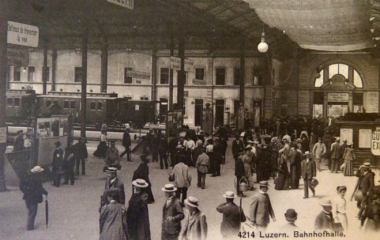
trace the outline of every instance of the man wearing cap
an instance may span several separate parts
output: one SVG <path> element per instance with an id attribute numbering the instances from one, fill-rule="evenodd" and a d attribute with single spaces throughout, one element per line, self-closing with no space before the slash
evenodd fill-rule
<path id="1" fill-rule="evenodd" d="M 194 197 L 190 196 L 189 198 L 185 200 L 185 205 L 189 212 L 186 217 L 184 226 L 179 235 L 179 236 L 178 240 L 206 240 L 207 238 L 207 231 L 208 229 L 207 224 L 206 217 L 199 209 L 198 199 Z"/>
<path id="2" fill-rule="evenodd" d="M 371 171 L 370 166 L 371 168 L 371 164 L 370 160 L 366 160 L 363 165 L 359 167 L 359 169 L 356 173 L 357 178 L 358 176 L 358 191 L 362 191 L 363 198 L 361 201 L 357 201 L 357 207 L 360 209 L 358 214 L 357 217 L 360 218 L 362 217 L 362 214 L 367 204 L 368 194 L 369 189 L 373 187 L 374 185 L 374 180 L 375 174 Z"/>
<path id="3" fill-rule="evenodd" d="M 124 155 L 127 154 L 127 161 L 131 162 L 131 138 L 129 133 L 129 129 L 127 128 L 126 128 L 123 134 L 122 143 L 125 149 L 125 151 L 121 153 L 120 158 L 123 158 Z"/>
<path id="4" fill-rule="evenodd" d="M 112 140 L 111 143 L 111 147 L 107 149 L 106 154 L 106 158 L 105 156 L 106 161 L 106 165 L 109 167 L 118 167 L 116 168 L 120 169 L 120 155 L 118 150 L 115 146 L 115 141 Z"/>
<path id="5" fill-rule="evenodd" d="M 184 214 L 182 206 L 180 201 L 175 195 L 176 189 L 173 184 L 166 184 L 162 189 L 165 193 L 166 201 L 163 207 L 162 224 L 162 231 L 161 240 L 177 240 L 181 229 L 181 222 L 184 218 Z"/>
<path id="6" fill-rule="evenodd" d="M 331 172 L 333 172 L 337 173 L 339 166 L 340 152 L 340 148 L 339 141 L 340 143 L 340 138 L 336 138 L 335 142 L 331 145 L 331 156 L 330 154 L 331 162 L 331 169 L 330 167 Z"/>
<path id="7" fill-rule="evenodd" d="M 61 186 L 60 185 L 61 176 L 63 172 L 63 161 L 64 153 L 61 147 L 61 145 L 60 141 L 56 141 L 55 144 L 56 148 L 53 154 L 52 169 L 53 174 L 54 176 L 53 185 L 57 187 Z"/>
<path id="8" fill-rule="evenodd" d="M 107 191 L 111 189 L 114 189 L 118 191 L 119 192 L 118 197 L 119 195 L 119 199 L 116 199 L 119 203 L 124 205 L 125 203 L 125 196 L 124 185 L 117 177 L 117 168 L 113 167 L 109 167 L 107 171 L 108 176 L 105 184 L 105 188 L 103 194 L 101 203 L 101 207 L 108 203 L 107 200 Z"/>
<path id="9" fill-rule="evenodd" d="M 203 190 L 205 187 L 205 183 L 206 175 L 210 166 L 210 161 L 209 157 L 206 153 L 206 152 L 205 148 L 202 148 L 202 154 L 198 156 L 197 160 L 196 165 L 198 176 L 197 186 L 202 188 Z"/>
<path id="10" fill-rule="evenodd" d="M 17 135 L 14 139 L 13 152 L 22 151 L 24 148 L 24 141 L 23 130 L 19 130 L 17 133 Z"/>
<path id="11" fill-rule="evenodd" d="M 269 222 L 270 221 L 269 217 L 270 215 L 274 223 L 276 220 L 269 196 L 267 193 L 268 189 L 268 182 L 266 181 L 261 181 L 260 184 L 260 190 L 254 194 L 250 207 L 248 221 L 249 219 L 249 225 L 256 225 L 257 229 L 261 231 L 265 232 Z"/>
<path id="12" fill-rule="evenodd" d="M 223 214 L 223 219 L 221 225 L 221 235 L 222 233 L 224 239 L 235 239 L 239 232 L 240 231 L 241 223 L 246 221 L 246 218 L 243 209 L 235 204 L 234 201 L 235 196 L 234 192 L 230 191 L 227 191 L 223 196 L 226 200 L 226 202 L 220 205 L 215 209 L 219 212 Z"/>
<path id="13" fill-rule="evenodd" d="M 82 175 L 85 175 L 85 161 L 86 161 L 88 157 L 88 153 L 86 145 L 83 141 L 82 137 L 80 137 L 79 136 L 78 141 L 74 146 L 74 153 L 76 161 L 76 173 L 78 176 L 80 172 L 79 169 L 80 163 L 81 165 Z"/>
<path id="14" fill-rule="evenodd" d="M 326 199 L 322 199 L 319 204 L 323 207 L 323 211 L 318 215 L 315 221 L 315 223 L 314 230 L 319 232 L 326 231 L 332 232 L 335 231 L 334 220 L 332 212 L 332 204 L 330 200 Z"/>
<path id="15" fill-rule="evenodd" d="M 294 231 L 299 231 L 299 229 L 295 224 L 296 219 L 297 221 L 297 212 L 293 209 L 287 209 L 286 213 L 284 214 L 287 222 L 281 229 L 282 231 L 283 229 L 286 233 L 293 234 Z"/>
<path id="16" fill-rule="evenodd" d="M 241 139 L 240 141 L 240 136 L 241 135 L 237 134 L 235 135 L 235 139 L 232 143 L 232 153 L 233 157 L 235 160 L 235 162 L 238 156 L 238 153 L 244 149 L 243 141 Z"/>
<path id="17" fill-rule="evenodd" d="M 322 138 L 320 137 L 319 136 L 318 140 L 317 144 L 316 142 L 312 150 L 312 152 L 316 159 L 316 166 L 319 172 L 320 171 L 321 171 L 320 165 L 322 157 L 326 152 L 326 145 L 322 142 Z"/>
<path id="18" fill-rule="evenodd" d="M 27 230 L 34 230 L 34 226 L 35 218 L 37 214 L 38 207 L 38 203 L 42 203 L 43 199 L 43 194 L 48 196 L 48 192 L 43 188 L 42 184 L 42 180 L 40 174 L 44 169 L 39 166 L 35 166 L 28 174 L 25 179 L 21 180 L 19 187 L 23 194 L 23 200 L 25 200 L 26 206 L 28 210 Z"/>
<path id="19" fill-rule="evenodd" d="M 127 217 L 128 231 L 129 235 L 132 240 L 151 240 L 150 228 L 149 215 L 147 202 L 148 200 L 148 195 L 145 191 L 146 187 L 148 187 L 148 183 L 142 179 L 137 179 L 132 182 L 135 189 L 135 193 L 134 193 L 129 201 L 129 205 L 127 211 Z"/>
<path id="20" fill-rule="evenodd" d="M 308 198 L 309 197 L 309 193 L 308 188 L 310 188 L 313 194 L 314 197 L 315 195 L 315 190 L 311 183 L 312 180 L 315 176 L 316 178 L 316 166 L 315 162 L 311 157 L 311 155 L 309 151 L 305 152 L 305 157 L 306 157 L 301 163 L 302 174 L 301 175 L 304 181 L 304 199 Z"/>

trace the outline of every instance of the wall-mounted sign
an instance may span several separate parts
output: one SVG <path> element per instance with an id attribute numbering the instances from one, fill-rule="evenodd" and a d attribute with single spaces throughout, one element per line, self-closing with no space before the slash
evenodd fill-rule
<path id="1" fill-rule="evenodd" d="M 134 9 L 134 0 L 107 0 L 108 2 L 124 7 L 130 9 Z"/>
<path id="2" fill-rule="evenodd" d="M 371 148 L 372 129 L 359 129 L 359 148 Z"/>
<path id="3" fill-rule="evenodd" d="M 150 80 L 150 73 L 148 72 L 135 71 L 131 70 L 127 70 L 126 73 L 126 77 L 129 77 L 143 79 Z"/>
<path id="4" fill-rule="evenodd" d="M 348 102 L 349 96 L 349 94 L 347 93 L 328 93 L 328 102 Z"/>
<path id="5" fill-rule="evenodd" d="M 177 57 L 170 56 L 170 68 L 174 70 L 180 71 L 181 69 L 181 58 Z M 186 72 L 190 72 L 194 70 L 194 62 L 193 60 L 185 59 L 184 62 L 185 64 L 184 69 Z"/>
<path id="6" fill-rule="evenodd" d="M 1 127 L 0 130 L 0 143 L 6 143 L 7 141 L 7 128 L 5 127 Z"/>
<path id="7" fill-rule="evenodd" d="M 24 67 L 28 66 L 29 64 L 29 52 L 25 49 L 19 49 L 11 48 L 7 48 L 7 63 L 9 66 Z"/>
<path id="8" fill-rule="evenodd" d="M 372 154 L 377 155 L 375 156 L 379 156 L 380 154 L 380 131 L 375 131 L 372 133 L 371 150 Z"/>
<path id="9" fill-rule="evenodd" d="M 366 105 L 365 109 L 367 113 L 378 113 L 379 111 L 379 92 L 367 92 L 365 93 L 366 99 Z"/>
<path id="10" fill-rule="evenodd" d="M 39 37 L 39 28 L 35 26 L 20 23 L 9 21 L 8 22 L 8 23 L 7 43 L 12 44 L 31 47 L 38 47 Z"/>
<path id="11" fill-rule="evenodd" d="M 341 141 L 346 140 L 348 144 L 352 144 L 353 142 L 353 129 L 343 128 L 341 128 L 340 131 L 340 137 Z"/>

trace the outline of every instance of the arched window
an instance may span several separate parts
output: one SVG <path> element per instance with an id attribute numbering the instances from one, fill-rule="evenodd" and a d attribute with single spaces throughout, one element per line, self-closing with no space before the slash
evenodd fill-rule
<path id="1" fill-rule="evenodd" d="M 325 76 L 323 68 L 320 72 L 320 77 L 316 78 L 315 82 L 314 87 L 318 88 L 322 86 L 325 83 L 329 81 L 329 79 L 332 79 L 335 75 L 339 74 L 341 75 L 350 82 L 357 88 L 363 88 L 363 84 L 362 79 L 360 75 L 355 68 L 354 70 L 353 68 L 353 74 L 352 79 L 349 79 L 349 74 L 350 68 L 348 65 L 340 63 L 335 63 L 337 64 L 332 64 L 328 66 L 324 69 L 328 71 L 328 79 L 325 79 Z"/>

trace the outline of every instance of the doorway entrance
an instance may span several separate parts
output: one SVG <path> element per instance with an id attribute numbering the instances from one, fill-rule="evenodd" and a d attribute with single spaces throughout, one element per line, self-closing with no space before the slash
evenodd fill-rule
<path id="1" fill-rule="evenodd" d="M 195 116 L 194 122 L 196 126 L 201 126 L 203 117 L 203 99 L 195 99 L 195 112 L 194 116 Z"/>
<path id="2" fill-rule="evenodd" d="M 223 126 L 224 120 L 224 100 L 216 100 L 215 117 L 215 127 L 222 126 Z"/>

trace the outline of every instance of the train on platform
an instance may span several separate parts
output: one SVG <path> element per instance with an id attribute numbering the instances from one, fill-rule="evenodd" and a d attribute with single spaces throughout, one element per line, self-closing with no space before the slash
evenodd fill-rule
<path id="1" fill-rule="evenodd" d="M 71 115 L 75 124 L 81 124 L 81 92 L 73 92 L 51 91 L 46 94 L 36 94 L 34 90 L 23 90 L 7 90 L 6 95 L 7 102 L 6 115 L 6 121 L 8 125 L 30 125 L 32 117 L 50 117 L 53 115 Z M 160 103 L 159 101 L 141 100 L 132 100 L 127 97 L 118 97 L 117 93 L 91 93 L 86 93 L 86 126 L 98 128 L 104 123 L 111 125 L 118 125 L 122 127 L 124 123 L 129 123 L 135 128 L 142 128 L 146 122 L 154 122 L 156 118 L 155 114 L 156 104 Z"/>

